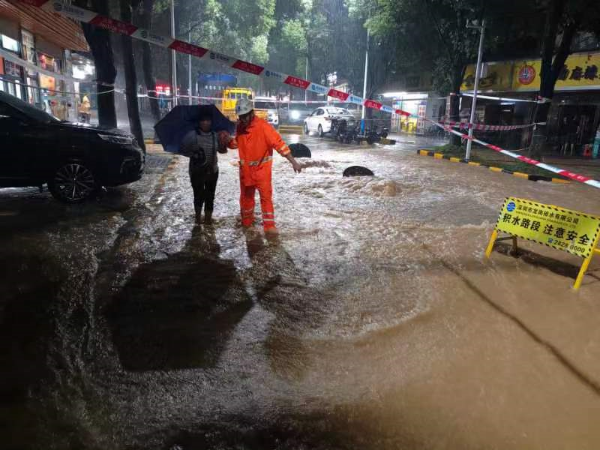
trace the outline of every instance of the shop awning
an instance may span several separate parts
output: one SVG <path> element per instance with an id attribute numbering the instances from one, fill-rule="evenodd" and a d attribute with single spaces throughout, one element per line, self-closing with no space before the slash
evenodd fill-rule
<path id="1" fill-rule="evenodd" d="M 84 51 L 88 51 L 89 49 L 80 25 L 75 22 L 63 17 L 26 4 L 17 0 L 0 0 L 0 16 L 4 17 L 19 23 L 21 27 L 65 49 Z"/>

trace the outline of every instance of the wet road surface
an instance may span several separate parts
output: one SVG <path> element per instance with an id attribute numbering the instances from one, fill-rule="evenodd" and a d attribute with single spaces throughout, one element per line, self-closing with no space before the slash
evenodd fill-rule
<path id="1" fill-rule="evenodd" d="M 501 244 L 489 262 L 482 254 L 505 196 L 513 195 L 599 215 L 600 199 L 596 191 L 585 186 L 536 183 L 463 165 L 416 156 L 417 142 L 406 138 L 394 147 L 340 146 L 330 141 L 291 135 L 287 142 L 305 142 L 314 154 L 301 175 L 295 175 L 286 161 L 277 157 L 274 170 L 275 207 L 280 236 L 267 241 L 259 227 L 245 234 L 239 227 L 237 171 L 228 163 L 235 155 L 221 157 L 214 227 L 195 226 L 186 162 L 183 158 L 170 168 L 158 163 L 140 183 L 108 191 L 102 199 L 79 207 L 64 207 L 36 189 L 0 190 L 0 256 L 4 270 L 0 274 L 1 447 L 8 449 L 460 449 L 596 449 L 600 444 L 600 326 L 600 265 L 594 262 L 579 294 L 570 289 L 581 260 L 544 247 L 524 244 L 518 259 Z M 340 173 L 350 165 L 364 165 L 375 171 L 375 178 L 343 179 Z"/>

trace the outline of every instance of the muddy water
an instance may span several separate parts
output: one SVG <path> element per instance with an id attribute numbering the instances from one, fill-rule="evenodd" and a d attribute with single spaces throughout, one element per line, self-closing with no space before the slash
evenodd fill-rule
<path id="1" fill-rule="evenodd" d="M 236 170 L 222 157 L 214 227 L 195 227 L 192 222 L 192 202 L 185 160 L 163 178 L 120 191 L 84 214 L 56 209 L 42 196 L 32 194 L 31 209 L 46 210 L 47 224 L 19 230 L 3 241 L 2 260 L 11 263 L 2 280 L 2 357 L 4 394 L 0 427 L 6 448 L 306 449 L 455 448 L 597 448 L 600 442 L 597 420 L 600 409 L 599 263 L 595 263 L 580 293 L 570 291 L 578 259 L 526 244 L 519 258 L 508 256 L 502 245 L 487 263 L 482 253 L 504 197 L 513 195 L 600 214 L 599 195 L 591 188 L 534 183 L 480 169 L 417 156 L 411 143 L 385 148 L 338 147 L 330 141 L 295 136 L 314 152 L 303 173 L 296 176 L 286 162 L 277 158 L 274 170 L 276 218 L 282 234 L 267 241 L 259 228 L 246 234 L 238 227 L 238 184 Z M 343 179 L 340 174 L 349 165 L 364 165 L 375 171 L 375 178 Z"/>

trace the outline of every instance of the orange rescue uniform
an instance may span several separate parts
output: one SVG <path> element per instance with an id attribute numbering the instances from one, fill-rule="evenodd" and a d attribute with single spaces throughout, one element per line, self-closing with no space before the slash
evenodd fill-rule
<path id="1" fill-rule="evenodd" d="M 276 130 L 263 119 L 254 117 L 247 127 L 238 125 L 235 140 L 230 144 L 238 147 L 240 160 L 240 183 L 241 189 L 240 204 L 243 227 L 250 227 L 254 224 L 255 192 L 259 190 L 264 230 L 275 228 L 274 206 L 272 200 L 272 177 L 273 149 L 284 157 L 290 154 L 290 150 Z"/>

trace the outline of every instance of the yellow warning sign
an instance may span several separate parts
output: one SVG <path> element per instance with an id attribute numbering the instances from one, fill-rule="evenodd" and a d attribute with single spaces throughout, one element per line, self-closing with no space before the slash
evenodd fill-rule
<path id="1" fill-rule="evenodd" d="M 510 197 L 506 199 L 500 214 L 486 254 L 489 258 L 499 232 L 502 232 L 576 255 L 585 259 L 585 260 L 575 286 L 576 290 L 580 286 L 583 276 L 594 254 L 600 252 L 597 248 L 600 238 L 600 217 L 593 216 L 574 211 L 517 198 Z"/>

